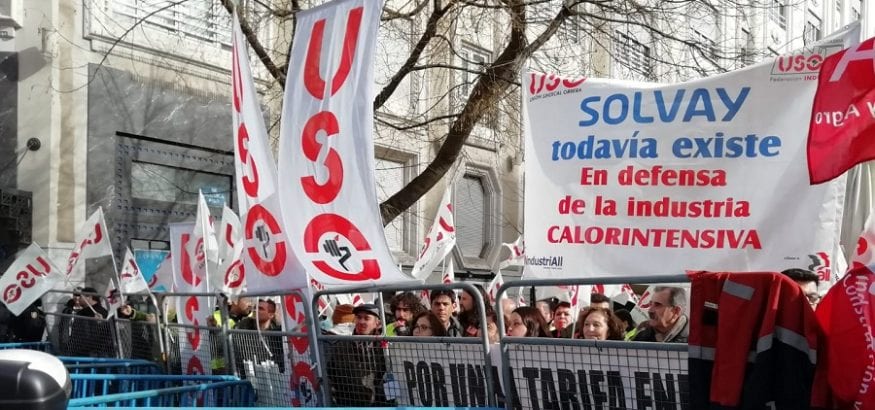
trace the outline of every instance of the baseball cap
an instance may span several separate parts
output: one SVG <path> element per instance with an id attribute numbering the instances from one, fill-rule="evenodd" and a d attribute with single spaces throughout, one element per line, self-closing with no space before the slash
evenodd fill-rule
<path id="1" fill-rule="evenodd" d="M 353 309 L 353 314 L 358 315 L 356 314 L 363 313 L 367 313 L 379 318 L 380 316 L 379 308 L 374 304 L 363 304 L 358 306 Z"/>

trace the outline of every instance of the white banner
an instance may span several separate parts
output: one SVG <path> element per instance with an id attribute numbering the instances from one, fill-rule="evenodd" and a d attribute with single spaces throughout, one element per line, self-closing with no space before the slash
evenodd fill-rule
<path id="1" fill-rule="evenodd" d="M 59 269 L 52 264 L 49 258 L 36 243 L 32 243 L 28 248 L 21 252 L 17 258 L 0 278 L 0 290 L 2 290 L 2 301 L 13 315 L 18 315 L 58 283 L 64 280 L 64 276 Z"/>
<path id="2" fill-rule="evenodd" d="M 290 65 L 286 84 L 280 136 L 279 174 L 286 183 L 279 195 L 284 208 L 291 211 L 284 214 L 285 231 L 295 234 L 289 240 L 297 255 L 302 258 L 311 276 L 326 286 L 372 282 L 383 284 L 411 281 L 396 266 L 387 245 L 379 212 L 375 186 L 373 138 L 373 54 L 383 1 L 341 0 L 298 13 L 295 39 L 290 60 L 298 63 Z"/>
<path id="3" fill-rule="evenodd" d="M 77 233 L 75 245 L 68 258 L 67 265 L 64 272 L 67 283 L 80 283 L 84 282 L 84 269 L 77 271 L 82 273 L 74 273 L 80 261 L 92 258 L 107 256 L 112 256 L 112 250 L 104 218 L 104 214 L 100 206 L 86 221 L 79 229 Z M 68 290 L 73 290 L 70 285 Z"/>
<path id="4" fill-rule="evenodd" d="M 242 216 L 245 249 L 242 253 L 243 267 L 249 292 L 268 292 L 283 289 L 293 289 L 307 287 L 307 273 L 288 244 L 288 239 L 283 229 L 282 220 L 277 194 L 276 167 L 271 154 L 267 136 L 267 132 L 259 105 L 252 77 L 246 43 L 235 13 L 233 34 L 232 67 L 233 88 L 232 111 L 234 120 L 235 174 L 240 212 Z M 288 210 L 297 212 L 297 206 L 292 206 Z"/>
<path id="5" fill-rule="evenodd" d="M 786 61 L 815 61 L 842 48 L 842 37 L 802 53 L 772 59 L 758 65 L 712 77 L 679 84 L 661 85 L 597 79 L 565 78 L 535 73 L 523 73 L 526 156 L 525 223 L 527 268 L 537 277 L 676 274 L 688 270 L 781 271 L 792 261 L 820 252 L 833 252 L 840 223 L 836 189 L 828 183 L 810 187 L 806 156 L 806 138 L 817 76 L 816 67 L 798 67 Z"/>
<path id="6" fill-rule="evenodd" d="M 199 276 L 193 271 L 191 260 L 193 256 L 189 254 L 188 249 L 194 227 L 194 223 L 169 223 L 171 254 L 176 256 L 172 257 L 174 281 L 177 292 L 205 292 L 207 288 L 207 277 Z M 203 337 L 208 332 L 180 327 L 178 331 L 182 372 L 189 375 L 202 374 L 209 374 L 210 364 L 210 349 L 207 338 Z M 175 298 L 178 323 L 193 326 L 207 326 L 207 320 L 213 313 L 211 297 L 202 297 L 189 296 Z"/>
<path id="7" fill-rule="evenodd" d="M 424 243 L 418 258 L 411 271 L 411 275 L 418 279 L 424 279 L 429 277 L 438 264 L 442 261 L 449 255 L 456 243 L 456 235 L 454 221 L 453 209 L 451 199 L 451 185 L 448 185 L 443 196 L 432 226 L 425 238 Z"/>
<path id="8" fill-rule="evenodd" d="M 189 241 L 186 249 L 189 254 L 193 256 L 191 259 L 192 269 L 196 275 L 208 278 L 210 277 L 210 268 L 215 268 L 218 263 L 218 245 L 216 239 L 210 210 L 203 195 L 202 191 L 199 190 L 197 211 L 195 221 L 195 226 L 192 232 L 191 240 Z M 207 281 L 207 285 L 206 292 L 210 289 L 209 281 Z"/>
<path id="9" fill-rule="evenodd" d="M 126 252 L 119 275 L 120 285 L 119 287 L 124 295 L 136 293 L 148 292 L 149 288 L 129 247 Z"/>
<path id="10" fill-rule="evenodd" d="M 639 349 L 621 349 L 605 346 L 597 348 L 569 346 L 558 347 L 557 354 L 543 355 L 544 347 L 535 345 L 514 345 L 508 350 L 512 376 L 511 388 L 516 403 L 523 408 L 611 408 L 634 409 L 638 408 L 685 409 L 689 400 L 689 389 L 686 351 L 680 352 L 669 352 Z"/>
<path id="11" fill-rule="evenodd" d="M 482 345 L 464 344 L 447 344 L 439 345 L 428 343 L 391 342 L 389 346 L 388 355 L 391 373 L 389 379 L 395 382 L 385 384 L 388 399 L 396 399 L 399 406 L 445 407 L 488 407 L 489 403 L 487 396 L 487 372 L 492 372 L 492 378 L 498 387 L 500 367 L 484 363 Z"/>

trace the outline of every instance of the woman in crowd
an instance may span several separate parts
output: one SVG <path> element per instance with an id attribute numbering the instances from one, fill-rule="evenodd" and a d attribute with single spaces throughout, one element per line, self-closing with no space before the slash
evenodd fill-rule
<path id="1" fill-rule="evenodd" d="M 548 329 L 547 323 L 539 310 L 533 307 L 524 306 L 515 309 L 510 316 L 510 320 L 508 324 L 507 333 L 510 336 L 525 337 L 550 337 L 550 333 Z"/>
<path id="2" fill-rule="evenodd" d="M 466 337 L 481 337 L 481 324 L 479 312 L 476 309 L 464 312 L 460 316 L 460 321 Z M 485 314 L 487 322 L 487 337 L 490 344 L 498 343 L 499 336 L 497 322 L 497 315 L 494 310 L 487 306 Z"/>
<path id="3" fill-rule="evenodd" d="M 582 313 L 577 326 L 577 338 L 600 340 L 623 340 L 624 334 L 622 324 L 610 310 L 600 307 L 589 308 Z"/>
<path id="4" fill-rule="evenodd" d="M 412 336 L 419 337 L 427 337 L 431 336 L 440 337 L 444 337 L 448 335 L 445 327 L 441 323 L 437 316 L 433 313 L 429 311 L 425 311 L 420 313 L 413 318 L 412 323 L 413 323 Z"/>
<path id="5" fill-rule="evenodd" d="M 573 322 L 571 306 L 569 302 L 563 301 L 557 303 L 552 315 L 553 319 L 552 323 L 553 327 L 551 331 L 551 336 L 558 338 L 572 338 L 572 324 Z"/>

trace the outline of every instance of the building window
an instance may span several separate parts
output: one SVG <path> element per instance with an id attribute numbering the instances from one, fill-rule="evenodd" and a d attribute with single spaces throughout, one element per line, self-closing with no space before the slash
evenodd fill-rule
<path id="1" fill-rule="evenodd" d="M 859 21 L 861 17 L 861 15 L 858 7 L 852 7 L 851 10 L 851 15 L 852 21 Z"/>
<path id="2" fill-rule="evenodd" d="M 377 201 L 382 202 L 399 191 L 407 182 L 407 165 L 403 162 L 377 158 L 375 161 L 375 176 L 377 188 Z M 384 228 L 385 235 L 391 252 L 404 253 L 408 252 L 405 246 L 405 230 L 408 217 L 407 211 L 403 214 L 395 219 Z"/>
<path id="3" fill-rule="evenodd" d="M 753 64 L 755 61 L 755 51 L 754 38 L 752 34 L 749 29 L 742 29 L 742 40 L 741 38 L 742 45 L 740 49 L 740 59 L 744 67 Z"/>
<path id="4" fill-rule="evenodd" d="M 180 2 L 170 2 L 163 0 L 115 0 L 111 2 L 112 11 L 115 15 L 132 19 L 138 22 L 142 20 L 143 25 L 161 29 L 171 33 L 178 34 L 206 42 L 218 43 L 230 47 L 231 39 L 231 16 L 222 5 L 220 0 L 203 0 Z"/>
<path id="5" fill-rule="evenodd" d="M 455 219 L 457 230 L 457 247 L 465 258 L 471 258 L 480 259 L 485 258 L 487 249 L 490 218 L 487 209 L 487 192 L 482 176 L 467 174 L 456 183 L 454 207 L 455 211 Z"/>
<path id="6" fill-rule="evenodd" d="M 822 31 L 822 22 L 820 18 L 811 13 L 808 13 L 808 19 L 805 25 L 803 36 L 804 44 L 808 45 L 813 43 L 821 39 Z"/>
<path id="7" fill-rule="evenodd" d="M 652 69 L 650 52 L 650 48 L 625 33 L 617 32 L 614 41 L 614 57 L 618 63 L 648 78 L 652 78 Z"/>
<path id="8" fill-rule="evenodd" d="M 131 161 L 131 194 L 133 198 L 172 203 L 197 204 L 199 190 L 203 192 L 207 205 L 212 208 L 231 207 L 232 178 L 228 175 L 210 173 L 176 167 L 137 161 Z"/>
<path id="9" fill-rule="evenodd" d="M 459 77 L 458 96 L 459 107 L 461 107 L 470 95 L 479 76 L 491 61 L 491 53 L 484 49 L 468 43 L 463 43 L 460 49 L 459 53 L 461 72 Z M 485 126 L 494 129 L 498 127 L 498 111 L 497 107 L 490 107 L 484 114 L 483 118 L 480 123 Z"/>
<path id="10" fill-rule="evenodd" d="M 787 18 L 788 8 L 784 1 L 780 0 L 773 0 L 772 5 L 770 9 L 770 17 L 781 29 L 786 29 L 787 25 Z"/>

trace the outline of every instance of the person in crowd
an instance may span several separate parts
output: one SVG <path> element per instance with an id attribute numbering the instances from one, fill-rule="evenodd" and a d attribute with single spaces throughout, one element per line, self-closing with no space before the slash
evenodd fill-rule
<path id="1" fill-rule="evenodd" d="M 447 332 L 447 336 L 456 337 L 462 336 L 463 332 L 460 324 L 457 318 L 453 314 L 457 308 L 456 295 L 452 290 L 434 290 L 430 292 L 431 310 L 438 318 Z"/>
<path id="2" fill-rule="evenodd" d="M 514 310 L 508 324 L 507 334 L 510 336 L 525 337 L 550 337 L 550 332 L 545 321 L 542 313 L 538 308 L 523 306 Z"/>
<path id="3" fill-rule="evenodd" d="M 393 297 L 390 303 L 390 309 L 394 315 L 394 322 L 390 323 L 386 328 L 386 332 L 388 336 L 408 336 L 412 334 L 411 323 L 414 316 L 425 310 L 418 296 L 411 292 L 404 292 L 398 294 Z"/>
<path id="4" fill-rule="evenodd" d="M 38 299 L 17 316 L 11 316 L 10 329 L 13 337 L 11 341 L 18 342 L 39 342 L 43 340 L 46 325 L 45 314 L 42 309 L 42 304 L 40 299 Z"/>
<path id="5" fill-rule="evenodd" d="M 337 406 L 360 407 L 385 406 L 388 402 L 385 395 L 384 387 L 384 378 L 387 370 L 384 352 L 379 341 L 345 341 L 336 343 L 333 347 L 331 356 L 328 360 L 327 371 L 330 382 L 332 404 Z M 373 304 L 363 304 L 354 308 L 355 322 L 354 335 L 378 335 L 382 333 L 379 308 Z"/>
<path id="6" fill-rule="evenodd" d="M 113 350 L 115 345 L 104 341 L 111 337 L 111 328 L 105 320 L 108 316 L 108 312 L 102 305 L 96 289 L 92 287 L 84 287 L 77 303 L 82 307 L 76 312 L 71 324 L 71 342 L 73 355 L 84 356 L 107 357 L 114 356 Z"/>
<path id="7" fill-rule="evenodd" d="M 628 341 L 633 340 L 638 331 L 636 326 L 637 326 L 629 310 L 623 309 L 619 309 L 614 312 L 615 315 L 620 321 L 624 330 L 624 340 Z"/>
<path id="8" fill-rule="evenodd" d="M 506 324 L 510 322 L 510 317 L 512 313 L 517 307 L 517 303 L 513 300 L 509 298 L 501 299 L 502 310 L 504 322 Z"/>
<path id="9" fill-rule="evenodd" d="M 793 268 L 782 271 L 781 273 L 788 277 L 798 284 L 807 298 L 812 309 L 816 309 L 821 299 L 821 297 L 818 291 L 819 281 L 818 275 L 811 271 L 803 269 Z"/>
<path id="10" fill-rule="evenodd" d="M 677 343 L 686 343 L 689 332 L 686 311 L 688 304 L 686 290 L 679 287 L 671 287 L 661 286 L 655 288 L 651 300 L 651 304 L 648 310 L 649 319 L 647 328 L 640 331 L 635 337 L 634 341 Z"/>
<path id="11" fill-rule="evenodd" d="M 261 363 L 269 360 L 275 362 L 281 374 L 285 371 L 285 361 L 283 357 L 283 337 L 279 335 L 261 335 L 248 333 L 235 335 L 240 343 L 236 343 L 235 347 L 238 369 L 242 369 L 242 360 L 255 359 L 255 363 Z M 242 319 L 237 323 L 236 329 L 245 330 L 255 330 L 277 332 L 282 331 L 281 326 L 275 322 L 277 307 L 275 301 L 268 299 L 260 299 L 258 303 L 255 317 L 249 316 Z"/>
<path id="12" fill-rule="evenodd" d="M 327 334 L 342 335 L 352 335 L 355 324 L 355 316 L 353 313 L 354 306 L 350 304 L 342 304 L 335 306 L 334 311 L 332 314 L 332 319 L 333 327 L 326 332 Z"/>
<path id="13" fill-rule="evenodd" d="M 160 356 L 160 349 L 157 348 L 157 329 L 154 323 L 149 323 L 149 317 L 147 313 L 136 310 L 131 304 L 127 303 L 117 308 L 116 317 L 121 320 L 116 324 L 123 335 L 129 337 L 130 343 L 130 357 L 135 359 L 154 360 Z"/>
<path id="14" fill-rule="evenodd" d="M 474 310 L 466 311 L 460 314 L 460 321 L 465 332 L 466 337 L 482 337 L 482 330 L 480 314 L 475 308 Z M 498 335 L 497 314 L 492 308 L 487 306 L 485 311 L 486 321 L 487 337 L 490 344 L 498 343 L 499 333 Z"/>
<path id="15" fill-rule="evenodd" d="M 445 328 L 438 317 L 433 313 L 429 311 L 423 311 L 414 317 L 413 322 L 412 336 L 421 337 L 443 337 L 448 336 Z"/>
<path id="16" fill-rule="evenodd" d="M 558 338 L 572 338 L 572 328 L 573 321 L 571 307 L 571 303 L 564 301 L 561 302 L 557 303 L 554 311 L 552 315 L 553 319 L 551 330 L 551 336 Z"/>
<path id="17" fill-rule="evenodd" d="M 463 289 L 459 296 L 459 311 L 460 315 L 465 312 L 470 311 L 475 309 L 475 299 L 474 295 L 470 294 L 468 289 Z M 481 297 L 485 304 L 489 304 L 489 300 L 483 287 L 477 284 L 474 284 L 475 289 L 479 292 Z"/>
<path id="18" fill-rule="evenodd" d="M 225 321 L 228 328 L 232 329 L 236 328 L 238 322 L 252 313 L 252 300 L 246 297 L 241 297 L 236 300 L 227 300 L 228 319 Z M 220 344 L 219 329 L 212 329 L 210 335 L 211 358 L 210 365 L 214 374 L 224 374 L 227 370 L 223 349 Z M 218 305 L 211 316 L 207 318 L 207 323 L 209 327 L 217 328 L 222 326 L 223 316 L 223 311 Z"/>
<path id="19" fill-rule="evenodd" d="M 623 340 L 624 336 L 623 328 L 621 323 L 611 310 L 601 307 L 589 307 L 581 313 L 577 327 L 578 329 L 576 337 L 582 339 L 605 340 Z"/>
<path id="20" fill-rule="evenodd" d="M 589 308 L 598 307 L 606 309 L 612 310 L 612 302 L 610 298 L 605 295 L 601 293 L 592 293 L 590 296 L 590 303 Z"/>
<path id="21" fill-rule="evenodd" d="M 552 313 L 558 301 L 556 298 L 552 297 L 550 298 L 544 299 L 537 301 L 535 306 L 541 314 L 545 322 L 549 325 L 553 321 Z"/>

